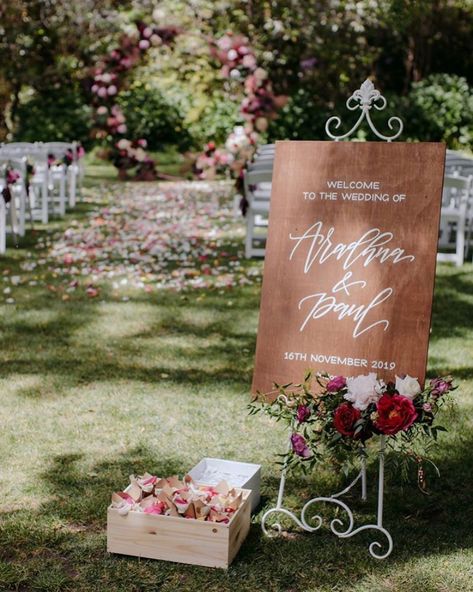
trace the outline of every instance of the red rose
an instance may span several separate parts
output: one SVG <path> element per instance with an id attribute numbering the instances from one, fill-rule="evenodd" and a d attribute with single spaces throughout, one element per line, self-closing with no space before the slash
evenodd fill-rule
<path id="1" fill-rule="evenodd" d="M 339 405 L 334 412 L 334 426 L 337 431 L 343 435 L 353 437 L 355 430 L 354 425 L 361 416 L 361 412 L 351 404 L 347 402 Z"/>
<path id="2" fill-rule="evenodd" d="M 402 430 L 406 430 L 410 427 L 417 417 L 417 413 L 411 399 L 401 395 L 393 394 L 384 394 L 379 400 L 377 404 L 377 409 L 378 417 L 375 423 L 375 427 L 383 434 L 389 435 L 393 435 Z"/>

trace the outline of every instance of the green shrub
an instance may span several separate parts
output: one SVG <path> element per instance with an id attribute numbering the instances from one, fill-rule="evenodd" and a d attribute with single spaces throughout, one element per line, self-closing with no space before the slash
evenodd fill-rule
<path id="1" fill-rule="evenodd" d="M 149 86 L 142 82 L 137 81 L 127 90 L 120 93 L 117 100 L 125 116 L 128 130 L 126 136 L 133 139 L 143 138 L 147 140 L 149 150 L 163 150 L 166 146 L 175 145 L 181 150 L 187 150 L 191 145 L 192 139 L 184 124 L 184 116 L 181 112 L 179 105 L 173 104 L 158 90 Z"/>
<path id="2" fill-rule="evenodd" d="M 404 137 L 411 139 L 425 141 L 445 141 L 450 148 L 473 148 L 473 88 L 469 86 L 466 79 L 455 75 L 443 74 L 434 74 L 419 82 L 414 84 L 409 94 L 400 104 L 405 125 Z"/>
<path id="3" fill-rule="evenodd" d="M 326 107 L 322 108 L 308 88 L 300 88 L 289 98 L 287 103 L 282 109 L 278 111 L 278 117 L 271 122 L 268 131 L 268 141 L 272 142 L 278 140 L 290 139 L 297 140 L 321 140 L 328 139 L 325 133 L 325 121 L 332 114 L 327 112 Z"/>
<path id="4" fill-rule="evenodd" d="M 90 146 L 90 133 L 92 112 L 87 103 L 87 98 L 79 85 L 68 80 L 67 84 L 57 84 L 38 91 L 34 91 L 18 106 L 15 116 L 16 122 L 14 136 L 14 141 L 69 141 L 76 140 L 81 142 L 86 148 Z"/>
<path id="5" fill-rule="evenodd" d="M 205 105 L 194 122 L 190 123 L 190 129 L 197 149 L 201 149 L 203 144 L 209 141 L 213 141 L 218 145 L 223 144 L 236 125 L 243 123 L 239 110 L 240 104 L 238 99 L 233 100 L 227 95 L 218 92 L 214 92 Z"/>
<path id="6" fill-rule="evenodd" d="M 402 97 L 386 93 L 387 107 L 381 111 L 372 108 L 370 115 L 375 125 L 380 132 L 388 136 L 397 131 L 397 126 L 391 131 L 388 126 L 388 121 L 391 116 L 399 116 L 404 123 L 404 131 L 399 140 L 426 141 L 445 141 L 450 148 L 473 148 L 473 89 L 464 78 L 455 75 L 441 74 L 434 74 L 419 82 L 414 84 L 408 96 Z M 349 130 L 360 114 L 359 110 L 350 113 L 343 102 L 329 109 L 317 100 L 308 88 L 301 88 L 291 97 L 270 126 L 268 136 L 269 142 L 281 139 L 328 139 L 325 130 L 325 123 L 330 116 L 339 114 L 342 123 L 337 131 L 332 124 L 332 132 L 342 134 Z M 369 130 L 367 124 L 363 124 L 355 135 L 358 139 L 377 140 L 376 136 Z"/>

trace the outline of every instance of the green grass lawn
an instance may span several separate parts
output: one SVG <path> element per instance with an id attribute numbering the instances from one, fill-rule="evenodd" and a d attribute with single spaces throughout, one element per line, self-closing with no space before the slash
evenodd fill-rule
<path id="1" fill-rule="evenodd" d="M 276 501 L 278 478 L 273 456 L 284 448 L 286 434 L 264 417 L 248 417 L 246 408 L 254 356 L 260 289 L 257 281 L 224 289 L 148 292 L 132 286 L 119 293 L 102 281 L 100 296 L 90 299 L 83 289 L 69 294 L 60 270 L 41 263 L 58 233 L 85 220 L 99 203 L 113 198 L 108 189 L 99 189 L 96 180 L 109 172 L 96 171 L 92 198 L 63 220 L 40 227 L 0 262 L 1 370 L 0 449 L 0 590 L 16 591 L 231 592 L 325 592 L 332 591 L 375 592 L 446 592 L 473 590 L 473 268 L 471 263 L 459 269 L 445 265 L 438 269 L 428 374 L 451 373 L 461 381 L 457 412 L 444 418 L 450 433 L 442 434 L 434 458 L 441 471 L 441 479 L 429 475 L 430 496 L 421 495 L 415 482 L 401 484 L 395 475 L 389 475 L 386 491 L 385 525 L 393 535 L 395 546 L 391 557 L 383 563 L 372 559 L 367 552 L 370 534 L 340 541 L 325 530 L 311 535 L 292 530 L 280 540 L 264 539 L 259 524 L 263 510 Z M 111 492 L 125 486 L 129 475 L 147 470 L 161 475 L 182 474 L 206 455 L 262 463 L 262 505 L 238 557 L 227 571 L 110 555 L 106 551 L 106 511 Z M 310 495 L 328 493 L 345 482 L 337 473 L 326 470 L 307 478 L 290 478 L 286 505 L 297 509 Z M 360 523 L 375 520 L 375 479 L 369 486 L 369 501 L 363 505 L 354 493 L 347 496 Z M 229 247 L 242 240 L 240 231 Z M 256 265 L 244 262 L 242 272 Z"/>

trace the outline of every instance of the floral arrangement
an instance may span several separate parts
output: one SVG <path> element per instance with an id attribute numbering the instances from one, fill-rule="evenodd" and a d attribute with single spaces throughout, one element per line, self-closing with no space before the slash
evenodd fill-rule
<path id="1" fill-rule="evenodd" d="M 199 178 L 207 179 L 212 178 L 217 174 L 227 173 L 236 180 L 237 190 L 241 191 L 241 185 L 243 170 L 248 162 L 252 159 L 258 142 L 266 131 L 270 120 L 275 118 L 279 109 L 284 105 L 287 99 L 283 96 L 276 96 L 273 91 L 268 72 L 258 64 L 255 53 L 246 36 L 227 33 L 219 39 L 211 42 L 210 47 L 212 54 L 220 64 L 220 72 L 223 78 L 243 84 L 243 91 L 244 95 L 240 107 L 241 118 L 245 121 L 245 125 L 236 126 L 225 142 L 225 148 L 215 148 L 209 156 L 208 147 L 211 142 L 205 146 L 203 154 L 198 157 L 195 168 Z M 246 205 L 242 199 L 242 211 L 246 210 Z"/>
<path id="2" fill-rule="evenodd" d="M 62 159 L 58 159 L 54 153 L 48 153 L 47 158 L 47 162 L 48 168 L 56 166 L 63 166 L 61 165 L 69 166 L 74 163 L 74 155 L 72 149 L 68 148 L 65 153 Z M 81 144 L 78 144 L 76 151 L 76 159 L 78 160 L 82 159 L 85 155 L 85 151 Z M 27 167 L 32 167 L 28 170 L 29 174 L 34 174 L 34 167 L 29 162 Z"/>
<path id="3" fill-rule="evenodd" d="M 216 146 L 215 142 L 211 141 L 204 146 L 204 151 L 197 158 L 194 169 L 199 179 L 204 180 L 209 180 L 213 179 L 218 175 L 225 174 L 230 170 L 230 166 L 234 162 L 234 158 L 232 154 Z"/>
<path id="4" fill-rule="evenodd" d="M 112 494 L 112 505 L 122 516 L 132 512 L 142 512 L 148 514 L 179 517 L 228 524 L 242 502 L 242 492 L 230 487 L 224 480 L 215 486 L 196 485 L 188 474 L 182 481 L 175 476 L 167 478 L 159 478 L 148 473 L 141 476 L 130 476 L 130 485 L 127 490 Z"/>
<path id="5" fill-rule="evenodd" d="M 243 169 L 246 164 L 252 157 L 255 150 L 257 138 L 257 134 L 248 130 L 243 126 L 235 126 L 233 130 L 228 137 L 224 147 L 218 148 L 214 142 L 209 142 L 205 145 L 203 153 L 199 155 L 195 164 L 195 171 L 200 179 L 208 180 L 213 179 L 218 175 L 227 175 L 237 180 L 241 179 Z"/>
<path id="6" fill-rule="evenodd" d="M 152 180 L 156 178 L 155 166 L 155 162 L 146 152 L 147 143 L 146 139 L 139 139 L 131 141 L 122 137 L 115 145 L 111 155 L 111 159 L 113 163 L 119 170 L 124 171 L 134 170 L 134 178 L 138 180 Z"/>
<path id="7" fill-rule="evenodd" d="M 2 196 L 6 204 L 10 202 L 12 197 L 11 193 L 10 186 L 15 184 L 19 180 L 21 179 L 21 174 L 18 170 L 13 168 L 10 164 L 6 164 L 8 165 L 4 168 L 4 173 L 5 185 L 2 191 Z"/>
<path id="8" fill-rule="evenodd" d="M 249 407 L 251 415 L 262 411 L 278 421 L 284 421 L 291 428 L 290 447 L 283 459 L 284 468 L 312 469 L 317 462 L 328 455 L 336 457 L 338 451 L 353 452 L 364 454 L 367 441 L 376 435 L 387 436 L 387 443 L 395 450 L 403 452 L 418 463 L 420 471 L 422 461 L 426 459 L 413 446 L 419 440 L 436 441 L 438 432 L 446 430 L 442 426 L 434 425 L 437 414 L 446 401 L 449 394 L 456 389 L 452 377 L 434 378 L 422 389 L 417 379 L 409 376 L 395 376 L 395 382 L 386 383 L 378 379 L 375 373 L 353 377 L 333 376 L 326 374 L 316 374 L 314 388 L 312 386 L 312 374 L 308 372 L 302 384 L 275 385 L 277 396 L 272 400 L 255 400 Z"/>
<path id="9" fill-rule="evenodd" d="M 116 100 L 117 94 L 127 86 L 127 80 L 129 73 L 143 58 L 151 48 L 171 44 L 180 31 L 175 27 L 163 27 L 153 22 L 147 23 L 137 20 L 121 38 L 116 46 L 96 64 L 93 72 L 90 86 L 95 110 L 95 127 L 94 134 L 97 139 L 104 140 L 110 147 L 103 153 L 118 169 L 121 178 L 127 178 L 129 171 L 133 170 L 137 178 L 144 180 L 155 179 L 157 175 L 154 162 L 150 156 L 146 155 L 142 160 L 134 159 L 131 152 L 127 155 L 122 154 L 124 150 L 116 145 L 125 138 L 128 130 L 125 117 Z M 144 140 L 127 140 L 132 148 L 145 147 L 131 145 Z"/>
<path id="10" fill-rule="evenodd" d="M 277 111 L 286 101 L 286 97 L 276 97 L 273 92 L 271 82 L 267 71 L 259 65 L 254 51 L 249 42 L 248 38 L 242 35 L 235 35 L 228 33 L 212 43 L 210 47 L 212 54 L 221 65 L 220 70 L 222 77 L 233 80 L 244 81 L 244 90 L 245 96 L 242 101 L 240 110 L 243 117 L 249 124 L 248 129 L 249 133 L 254 131 L 265 132 L 268 126 L 268 120 L 274 118 Z"/>

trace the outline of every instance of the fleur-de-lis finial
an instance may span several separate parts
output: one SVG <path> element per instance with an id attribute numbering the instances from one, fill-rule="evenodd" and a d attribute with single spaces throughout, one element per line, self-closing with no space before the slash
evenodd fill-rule
<path id="1" fill-rule="evenodd" d="M 370 128 L 376 136 L 381 139 L 389 142 L 399 137 L 403 130 L 403 121 L 398 117 L 391 117 L 387 123 L 390 130 L 398 128 L 398 131 L 391 136 L 387 136 L 382 134 L 377 130 L 372 121 L 369 113 L 372 107 L 378 110 L 383 110 L 387 104 L 386 100 L 375 87 L 371 80 L 367 79 L 363 83 L 347 100 L 346 105 L 348 110 L 353 111 L 357 109 L 361 109 L 361 114 L 354 126 L 346 133 L 341 135 L 335 135 L 329 130 L 332 123 L 335 129 L 339 128 L 341 124 L 341 119 L 337 116 L 332 116 L 327 120 L 325 128 L 327 135 L 332 139 L 336 141 L 342 140 L 351 136 L 358 128 L 364 119 L 366 119 Z"/>

